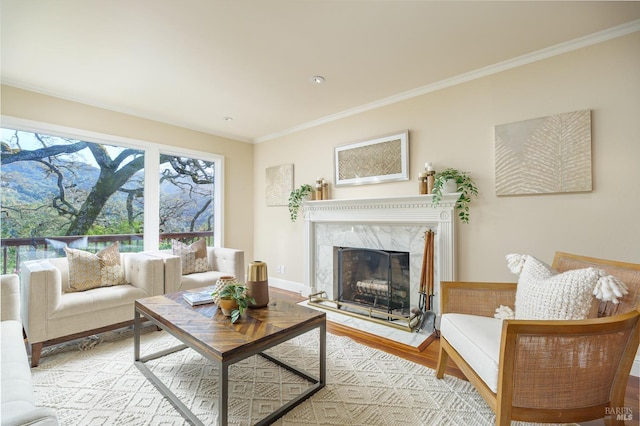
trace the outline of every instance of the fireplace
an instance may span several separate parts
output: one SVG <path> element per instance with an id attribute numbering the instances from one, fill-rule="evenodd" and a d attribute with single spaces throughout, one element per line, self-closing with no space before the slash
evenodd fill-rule
<path id="1" fill-rule="evenodd" d="M 336 248 L 338 269 L 337 280 L 337 300 L 346 306 L 352 304 L 376 311 L 376 315 L 383 318 L 389 314 L 401 316 L 409 316 L 410 306 L 409 253 L 361 248 L 352 248 L 341 247 Z"/>
<path id="2" fill-rule="evenodd" d="M 419 195 L 369 199 L 308 201 L 303 205 L 304 229 L 304 286 L 301 292 L 306 295 L 322 294 L 323 298 L 334 301 L 339 298 L 337 282 L 338 268 L 336 248 L 345 247 L 408 253 L 409 277 L 409 312 L 419 305 L 420 278 L 426 231 L 431 230 L 435 233 L 434 250 L 434 286 L 433 307 L 437 314 L 439 303 L 439 282 L 446 280 L 455 280 L 455 202 L 459 194 L 446 194 L 437 208 L 431 205 L 432 195 Z M 368 307 L 363 316 L 369 316 Z"/>

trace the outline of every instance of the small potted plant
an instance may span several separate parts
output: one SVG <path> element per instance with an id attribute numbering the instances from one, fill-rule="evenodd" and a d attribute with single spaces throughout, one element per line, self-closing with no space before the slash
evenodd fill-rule
<path id="1" fill-rule="evenodd" d="M 290 217 L 292 222 L 296 222 L 299 209 L 303 202 L 307 197 L 313 190 L 311 186 L 307 184 L 303 184 L 300 188 L 293 190 L 290 194 L 289 199 L 288 206 L 290 213 Z"/>
<path id="2" fill-rule="evenodd" d="M 248 307 L 249 303 L 255 304 L 255 300 L 251 297 L 247 295 L 247 287 L 244 285 L 234 281 L 228 284 L 218 291 L 212 293 L 213 297 L 218 296 L 219 299 L 218 304 L 224 315 L 231 317 L 231 322 L 235 323 Z"/>
<path id="3" fill-rule="evenodd" d="M 476 185 L 468 174 L 452 168 L 449 168 L 441 172 L 436 173 L 434 181 L 432 205 L 435 207 L 440 203 L 443 193 L 460 192 L 460 195 L 456 202 L 455 206 L 458 211 L 458 215 L 463 223 L 469 223 L 469 207 L 471 200 L 471 196 L 478 196 L 478 190 Z M 450 185 L 451 187 L 447 190 Z"/>

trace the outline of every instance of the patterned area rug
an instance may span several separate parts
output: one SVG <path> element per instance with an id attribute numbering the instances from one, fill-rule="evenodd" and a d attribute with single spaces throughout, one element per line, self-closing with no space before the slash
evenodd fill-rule
<path id="1" fill-rule="evenodd" d="M 494 425 L 495 417 L 491 410 L 468 382 L 449 376 L 437 381 L 432 370 L 378 350 L 361 345 L 348 338 L 327 334 L 327 386 L 277 421 L 276 425 L 364 425 L 368 426 L 385 425 Z M 188 424 L 133 364 L 133 340 L 129 332 L 67 345 L 48 353 L 41 359 L 40 366 L 32 370 L 35 393 L 39 404 L 55 408 L 61 425 L 181 425 Z M 308 382 L 258 356 L 254 356 L 230 367 L 230 391 L 229 425 L 252 425 L 307 387 Z M 154 373 L 206 424 L 217 424 L 217 369 L 195 351 L 187 349 L 147 363 Z M 315 330 L 271 349 L 270 353 L 316 376 L 318 371 L 318 336 Z M 151 331 L 141 335 L 141 352 L 143 356 L 175 345 L 178 341 L 164 332 Z"/>

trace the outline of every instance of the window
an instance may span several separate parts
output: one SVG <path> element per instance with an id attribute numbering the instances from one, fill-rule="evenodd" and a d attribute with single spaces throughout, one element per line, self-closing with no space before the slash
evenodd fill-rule
<path id="1" fill-rule="evenodd" d="M 65 242 L 73 241 L 72 236 L 88 236 L 89 241 L 107 243 L 111 240 L 119 241 L 125 251 L 157 250 L 165 233 L 205 232 L 211 245 L 222 245 L 221 225 L 221 183 L 222 157 L 211 154 L 179 149 L 166 149 L 156 144 L 4 117 L 1 131 L 2 157 L 0 172 L 2 191 L 0 195 L 2 241 L 5 259 L 10 240 L 21 239 L 20 244 L 37 247 L 44 238 L 62 237 Z"/>
<path id="2" fill-rule="evenodd" d="M 159 179 L 160 189 L 160 234 L 173 233 L 199 235 L 194 233 L 203 232 L 207 235 L 214 230 L 215 216 L 214 208 L 215 188 L 215 163 L 191 157 L 161 154 Z M 165 241 L 164 247 L 168 246 L 169 242 Z"/>

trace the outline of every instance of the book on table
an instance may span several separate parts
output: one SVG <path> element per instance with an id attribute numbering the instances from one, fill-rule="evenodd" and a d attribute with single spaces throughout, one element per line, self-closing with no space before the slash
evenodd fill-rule
<path id="1" fill-rule="evenodd" d="M 186 293 L 183 294 L 183 298 L 192 306 L 210 303 L 214 303 L 214 299 L 212 295 L 212 290 L 208 290 L 206 291 Z"/>

